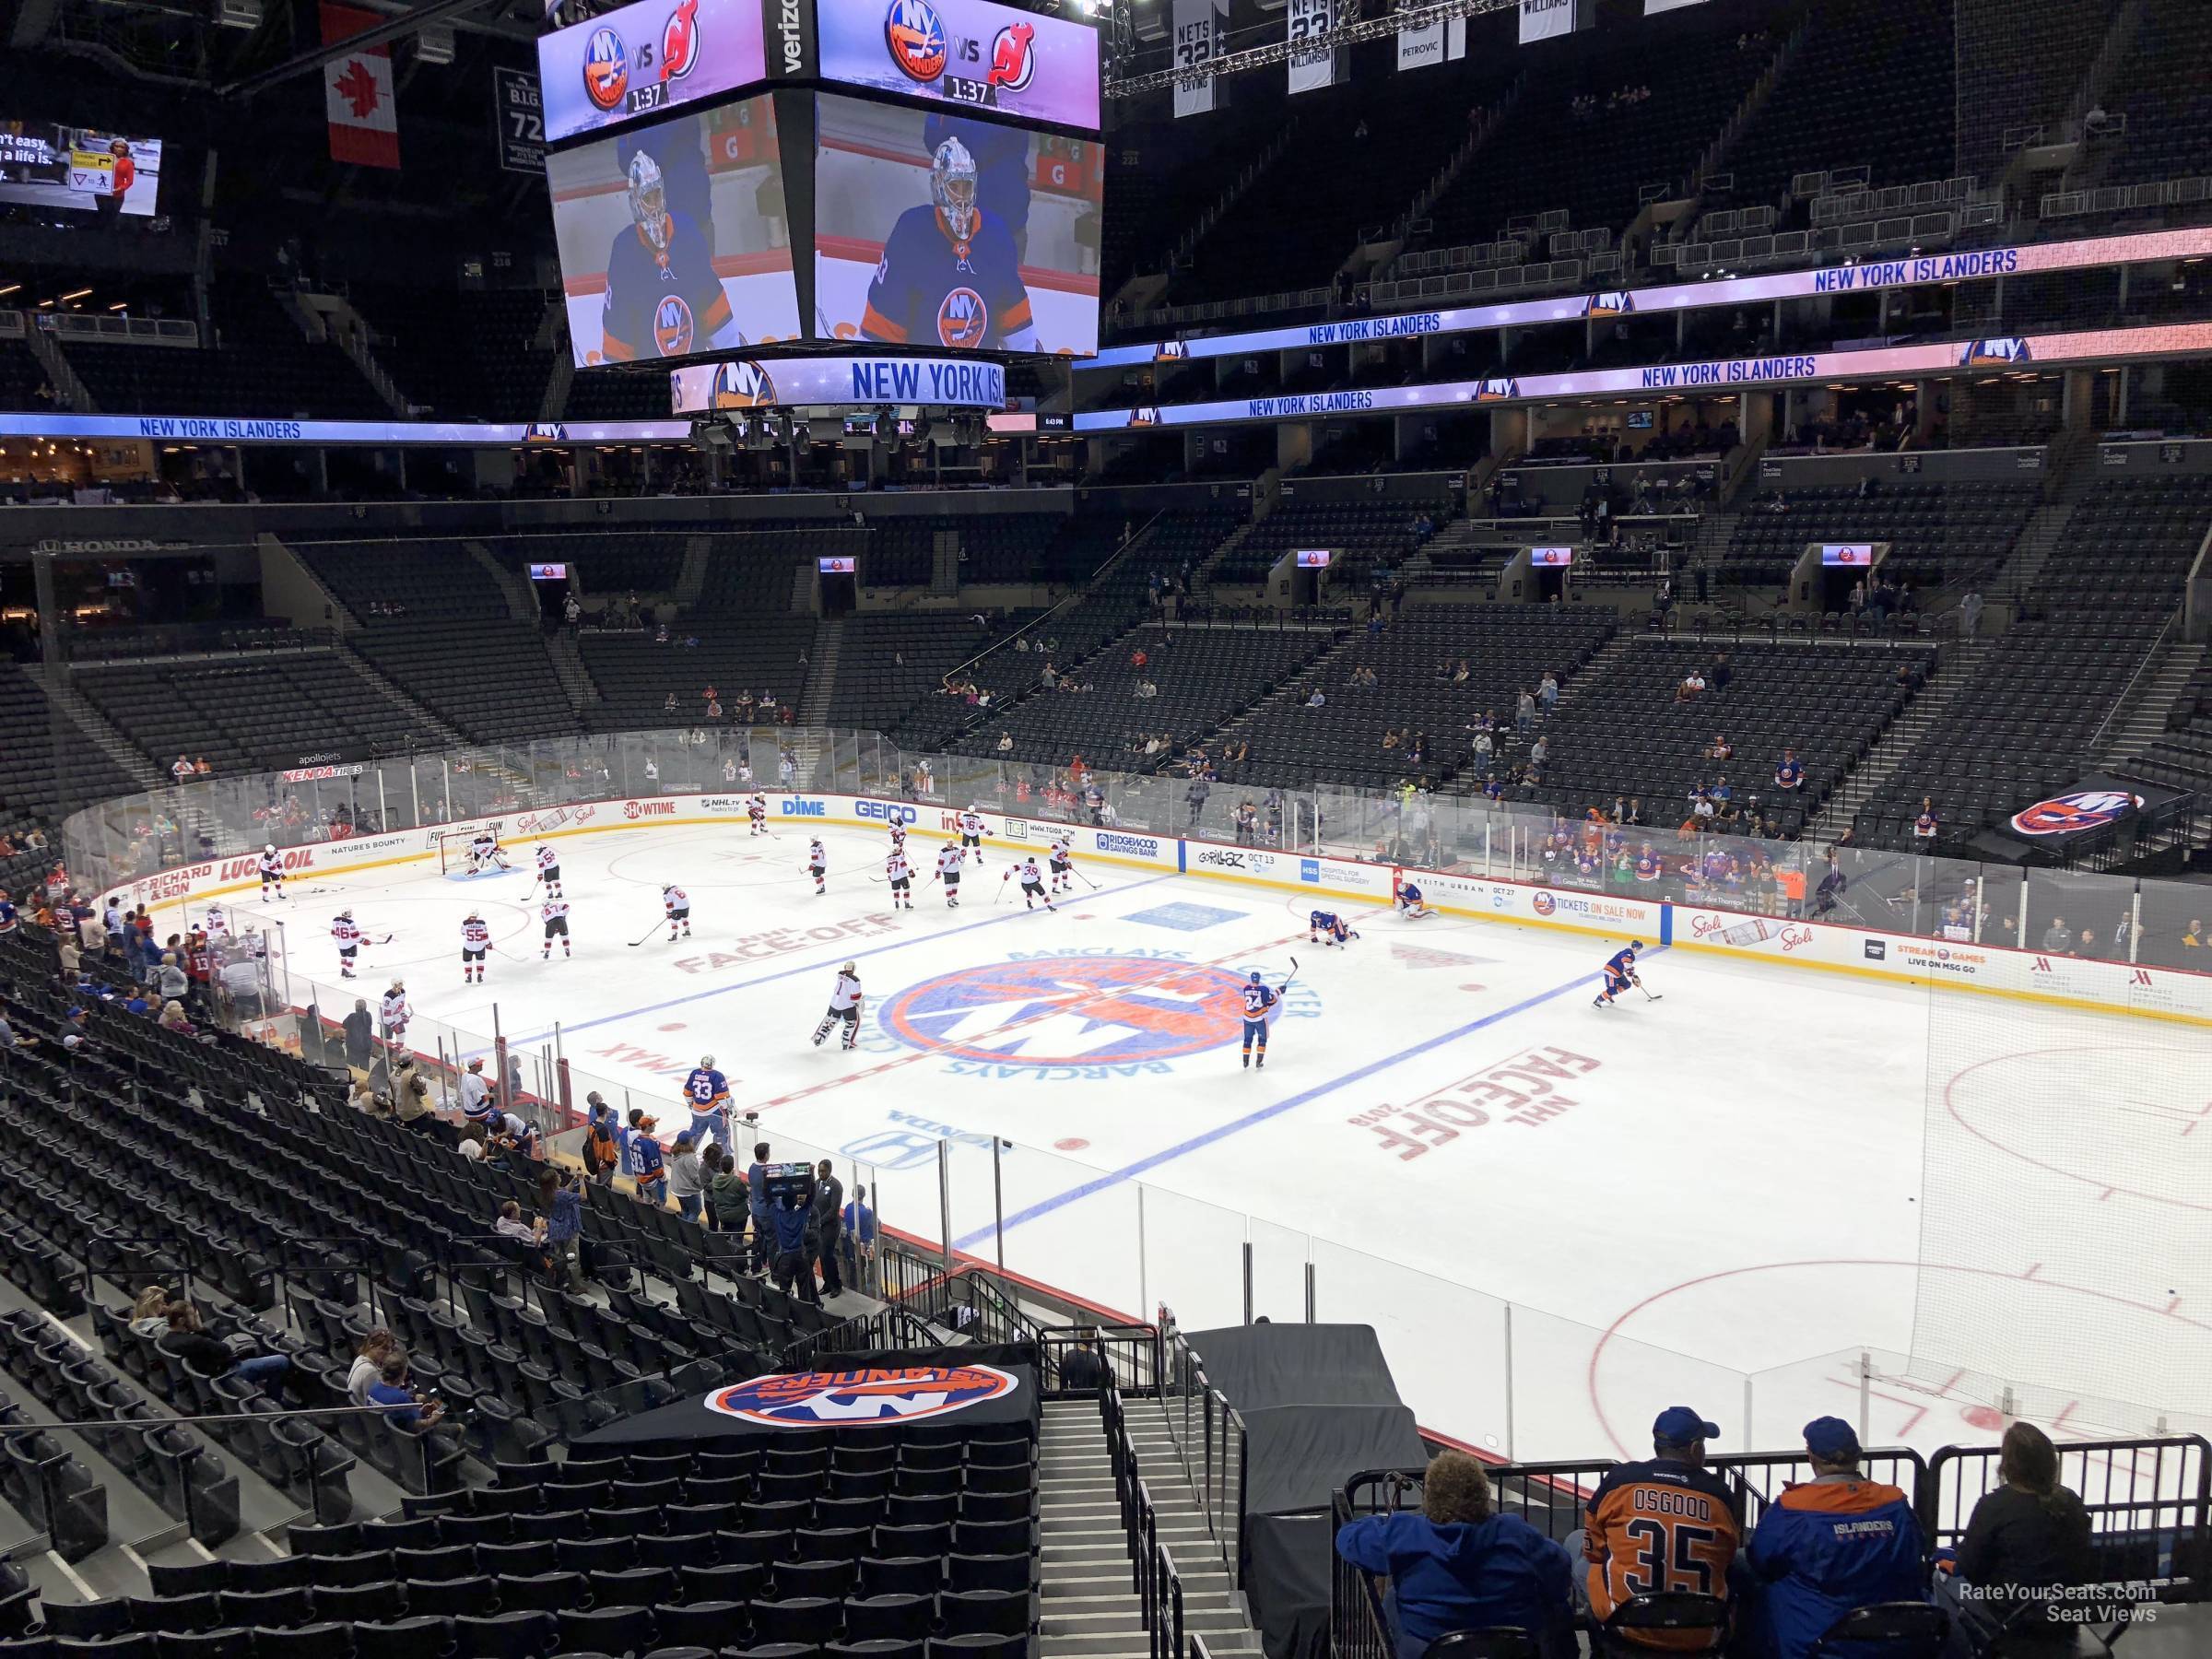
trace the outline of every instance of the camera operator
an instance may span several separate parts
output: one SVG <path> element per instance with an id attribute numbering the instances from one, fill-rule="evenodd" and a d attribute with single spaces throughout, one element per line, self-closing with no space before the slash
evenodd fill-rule
<path id="1" fill-rule="evenodd" d="M 817 1236 L 814 1212 L 807 1195 L 794 1191 L 780 1197 L 768 1218 L 773 1251 L 772 1277 L 777 1287 L 788 1294 L 796 1287 L 800 1300 L 819 1306 L 820 1298 L 812 1265 Z"/>

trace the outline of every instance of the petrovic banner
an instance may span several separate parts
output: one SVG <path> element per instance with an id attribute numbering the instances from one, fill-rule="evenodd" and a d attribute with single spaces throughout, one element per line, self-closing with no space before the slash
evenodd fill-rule
<path id="1" fill-rule="evenodd" d="M 1464 59 L 1466 48 L 1466 18 L 1462 16 L 1444 20 L 1400 27 L 1397 36 L 1397 66 L 1400 72 Z M 1401 0 L 1400 13 L 1411 13 L 1419 11 L 1425 0 Z"/>

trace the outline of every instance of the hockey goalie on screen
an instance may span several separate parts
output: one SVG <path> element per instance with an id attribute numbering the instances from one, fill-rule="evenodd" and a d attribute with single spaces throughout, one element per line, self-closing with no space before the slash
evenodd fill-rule
<path id="1" fill-rule="evenodd" d="M 669 206 L 664 172 L 655 158 L 641 147 L 631 156 L 627 174 L 631 226 L 618 233 L 607 258 L 607 286 L 602 317 L 604 360 L 613 362 L 742 347 L 747 343 L 736 324 L 726 290 L 713 270 L 709 241 L 696 221 Z"/>
<path id="2" fill-rule="evenodd" d="M 930 174 L 932 202 L 905 209 L 891 231 L 870 287 L 860 332 L 869 340 L 969 350 L 1031 351 L 1037 347 L 1030 293 L 1021 275 L 1015 237 L 1003 219 L 977 200 L 978 168 L 972 154 L 959 136 L 947 136 L 933 152 Z"/>

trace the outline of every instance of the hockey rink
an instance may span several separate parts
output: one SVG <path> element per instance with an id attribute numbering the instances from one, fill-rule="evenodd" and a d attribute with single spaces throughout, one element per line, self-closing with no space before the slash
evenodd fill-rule
<path id="1" fill-rule="evenodd" d="M 537 1080 L 565 1059 L 575 1088 L 625 1089 L 669 1137 L 689 1123 L 677 1086 L 710 1052 L 778 1159 L 830 1156 L 892 1228 L 938 1241 L 942 1138 L 955 1247 L 1132 1317 L 1165 1305 L 1192 1331 L 1242 1318 L 1248 1243 L 1255 1314 L 1321 1321 L 1374 1324 L 1422 1425 L 1524 1460 L 1638 1452 L 1659 1408 L 1690 1403 L 1719 1423 L 1726 1448 L 1788 1446 L 1807 1418 L 1832 1411 L 1865 1422 L 1869 1445 L 1985 1441 L 2003 1404 L 2073 1434 L 2198 1427 L 2211 1357 L 2212 1052 L 2199 1028 L 2033 1007 L 1677 948 L 1646 954 L 1643 995 L 1592 1008 L 1605 939 L 1488 920 L 1347 912 L 1362 936 L 1336 950 L 1306 942 L 1311 895 L 1093 864 L 1053 913 L 1025 912 L 997 842 L 967 872 L 958 910 L 929 879 L 940 836 L 914 832 L 915 910 L 892 911 L 879 832 L 827 828 L 828 895 L 801 872 L 807 834 L 786 822 L 756 838 L 740 823 L 580 836 L 559 842 L 575 956 L 543 960 L 527 841 L 512 843 L 512 872 L 441 876 L 434 864 L 296 883 L 282 904 L 232 909 L 281 914 L 292 994 L 335 1017 L 402 976 L 418 1017 L 409 1043 L 487 1051 L 495 1021 Z M 811 1043 L 839 964 L 853 961 L 868 995 L 857 1052 Z M 1240 992 L 1250 970 L 1283 984 L 1265 1070 L 1240 1066 Z M 358 984 L 339 985 L 329 922 L 348 906 L 371 941 Z M 461 982 L 459 925 L 477 908 L 496 941 L 487 984 Z M 665 881 L 689 891 L 694 936 L 671 944 L 654 922 Z"/>

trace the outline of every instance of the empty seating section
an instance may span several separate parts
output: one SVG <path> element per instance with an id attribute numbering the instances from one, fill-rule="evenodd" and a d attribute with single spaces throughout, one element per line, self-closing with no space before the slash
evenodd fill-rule
<path id="1" fill-rule="evenodd" d="M 1025 512 L 933 518 L 879 517 L 871 520 L 858 576 L 865 586 L 929 586 L 932 581 L 936 535 L 947 533 L 958 537 L 959 579 L 963 584 L 1045 583 L 1073 585 L 1087 580 L 1114 549 L 1118 526 L 1082 513 Z"/>
<path id="2" fill-rule="evenodd" d="M 405 707 L 332 650 L 143 667 L 102 667 L 78 672 L 71 681 L 150 761 L 164 769 L 181 753 L 206 757 L 224 776 L 296 767 L 316 755 L 395 751 L 410 742 L 435 748 L 439 740 Z"/>
<path id="3" fill-rule="evenodd" d="M 1208 576 L 1214 587 L 1259 585 L 1286 552 L 1308 547 L 1331 550 L 1330 585 L 1339 593 L 1364 588 L 1374 567 L 1397 567 L 1415 548 L 1414 520 L 1424 512 L 1440 524 L 1450 515 L 1450 500 L 1441 495 L 1433 500 L 1310 500 L 1293 497 L 1279 501 L 1274 512 L 1211 568 Z"/>
<path id="4" fill-rule="evenodd" d="M 1731 199 L 1743 206 L 1778 202 L 1800 172 L 1864 166 L 1872 187 L 1947 178 L 1955 171 L 1955 34 L 1951 0 L 1893 0 L 1871 6 L 1857 0 L 1818 0 L 1810 12 L 1804 40 L 1770 95 L 1725 153 L 1724 167 L 1735 179 Z"/>
<path id="5" fill-rule="evenodd" d="M 2041 126 L 2053 140 L 2069 104 L 2100 47 L 2119 0 L 1955 0 L 1959 63 L 1959 166 L 1950 171 L 1994 179 L 2011 159 L 2005 140 L 2009 135 L 2017 148 L 2022 130 Z M 2124 70 L 2119 86 L 2132 85 Z"/>
<path id="6" fill-rule="evenodd" d="M 1638 212 L 1638 191 L 1645 184 L 1665 182 L 1677 189 L 1772 58 L 1774 44 L 1739 49 L 1736 42 L 1749 15 L 1732 8 L 1711 19 L 1685 12 L 1627 23 L 1581 40 L 1523 54 L 1532 59 L 1516 104 L 1431 207 L 1430 246 L 1488 241 L 1514 218 L 1567 210 L 1566 229 L 1625 230 Z M 1547 256 L 1541 236 L 1531 256 Z M 1630 101 L 1611 102 L 1622 92 L 1639 94 Z"/>
<path id="7" fill-rule="evenodd" d="M 2088 745 L 2116 711 L 2163 623 L 2181 601 L 2183 580 L 2212 523 L 2212 477 L 2101 479 L 2076 509 L 2058 548 L 2027 594 L 2026 612 L 2000 639 L 1942 725 L 1922 740 L 1856 821 L 1857 839 L 1867 845 L 1905 846 L 1924 796 L 1934 802 L 1945 844 L 1965 841 L 1999 817 L 2075 780 L 2101 759 Z"/>
<path id="8" fill-rule="evenodd" d="M 1094 766 L 1136 770 L 1136 763 L 1120 756 L 1135 735 L 1148 731 L 1194 735 L 1213 730 L 1267 695 L 1329 645 L 1324 631 L 1277 631 L 1147 626 L 1135 629 L 1070 674 L 1089 690 L 1037 689 L 992 724 L 964 736 L 956 747 L 971 754 L 997 754 L 1021 761 L 1060 765 L 1079 752 Z M 1158 686 L 1157 699 L 1134 696 L 1140 680 Z M 1133 660 L 1140 651 L 1147 660 L 1140 666 Z"/>
<path id="9" fill-rule="evenodd" d="M 312 341 L 272 293 L 250 281 L 215 285 L 217 343 L 196 348 L 67 340 L 59 347 L 101 411 L 147 414 L 391 419 L 393 411 L 335 344 Z"/>
<path id="10" fill-rule="evenodd" d="M 1880 573 L 1924 591 L 1962 582 L 1981 582 L 2006 559 L 2038 503 L 2040 487 L 2034 483 L 1980 481 L 1949 483 L 1885 482 L 1878 490 L 1863 496 L 1848 485 L 1780 491 L 1787 511 L 1774 512 L 1775 494 L 1763 495 L 1744 502 L 1722 561 L 1722 581 L 1750 586 L 1776 586 L 1785 582 L 1808 542 L 1889 542 L 1891 546 Z"/>
<path id="11" fill-rule="evenodd" d="M 411 404 L 440 419 L 535 420 L 541 418 L 554 359 L 554 351 L 534 345 L 546 320 L 550 296 L 536 289 L 434 292 L 355 283 L 351 286 L 350 301 L 371 328 L 373 354 Z M 665 387 L 657 418 L 666 418 Z"/>
<path id="12" fill-rule="evenodd" d="M 1926 671 L 1933 654 L 1922 646 L 1895 650 L 1830 643 L 1747 643 L 1724 647 L 1732 682 L 1680 703 L 1674 697 L 1692 666 L 1704 670 L 1711 686 L 1712 665 L 1724 649 L 1706 642 L 1637 641 L 1546 724 L 1549 754 L 1539 784 L 1518 794 L 1577 816 L 1592 806 L 1609 809 L 1616 796 L 1641 797 L 1645 824 L 1669 827 L 1688 818 L 1690 787 L 1725 778 L 1735 807 L 1773 820 L 1787 832 L 1800 830 L 1826 795 L 1869 749 L 1911 695 L 1898 677 L 1901 665 Z M 1803 785 L 1793 793 L 1776 789 L 1773 779 L 1784 747 L 1794 748 L 1806 771 Z M 1717 735 L 1735 751 L 1725 762 L 1705 758 Z"/>
<path id="13" fill-rule="evenodd" d="M 2109 112 L 2124 115 L 2128 124 L 2123 149 L 2101 182 L 2121 183 L 2212 174 L 2212 91 L 2202 67 L 2212 54 L 2212 14 L 2189 0 L 2147 0 L 2141 28 L 2104 101 Z"/>
<path id="14" fill-rule="evenodd" d="M 672 399 L 665 371 L 627 372 L 603 368 L 579 370 L 572 378 L 561 409 L 562 419 L 665 420 L 670 418 Z"/>
<path id="15" fill-rule="evenodd" d="M 1468 761 L 1473 741 L 1469 729 L 1487 710 L 1502 718 L 1510 733 L 1517 693 L 1535 689 L 1548 668 L 1566 685 L 1617 626 L 1613 613 L 1551 607 L 1473 605 L 1415 607 L 1382 633 L 1357 635 L 1295 682 L 1275 701 L 1227 734 L 1230 741 L 1252 746 L 1252 760 L 1231 778 L 1302 785 L 1324 782 L 1374 788 L 1407 780 L 1447 781 Z M 1402 730 L 1429 739 L 1419 761 L 1406 746 L 1384 749 L 1383 735 Z M 1455 668 L 1465 660 L 1468 679 L 1456 682 L 1439 667 Z M 1373 673 L 1376 686 L 1351 683 L 1359 669 Z M 1326 700 L 1320 710 L 1304 706 L 1315 689 Z"/>
<path id="16" fill-rule="evenodd" d="M 1429 75 L 1403 77 L 1382 100 L 1361 79 L 1293 99 L 1284 113 L 1288 143 L 1198 241 L 1193 269 L 1172 276 L 1166 298 L 1178 304 L 1333 284 L 1362 226 L 1381 226 L 1406 210 L 1413 192 L 1441 169 L 1452 149 L 1466 141 L 1468 110 L 1498 97 L 1505 82 L 1500 59 L 1480 53 Z"/>
<path id="17" fill-rule="evenodd" d="M 475 618 L 503 623 L 509 612 L 499 582 L 473 559 L 455 538 L 423 536 L 358 541 L 296 539 L 287 545 L 355 617 L 366 622 L 382 617 Z"/>
<path id="18" fill-rule="evenodd" d="M 54 407 L 44 370 L 26 342 L 0 337 L 0 408 L 33 410 Z"/>
<path id="19" fill-rule="evenodd" d="M 650 632 L 582 633 L 578 641 L 584 665 L 604 700 L 592 712 L 600 730 L 712 725 L 703 694 L 708 686 L 719 691 L 726 723 L 740 721 L 739 696 L 773 694 L 780 704 L 795 707 L 807 677 L 802 658 L 812 647 L 817 625 L 812 618 L 773 614 L 751 619 L 732 616 L 688 618 L 676 627 L 669 643 L 658 643 Z M 758 716 L 756 724 L 776 724 L 777 715 Z M 674 711 L 665 706 L 672 694 L 677 702 Z"/>
<path id="20" fill-rule="evenodd" d="M 600 533 L 537 534 L 480 538 L 496 559 L 506 568 L 526 577 L 530 565 L 566 564 L 571 587 L 580 594 L 593 596 L 589 610 L 605 598 L 619 598 L 634 593 L 641 599 L 674 594 L 682 572 L 688 537 L 681 531 L 616 531 Z"/>
<path id="21" fill-rule="evenodd" d="M 2199 665 L 2170 716 L 2168 729 L 2138 757 L 2130 757 L 2125 769 L 2130 774 L 2212 796 L 2212 660 Z"/>
<path id="22" fill-rule="evenodd" d="M 19 841 L 26 826 L 41 825 L 59 847 L 54 828 L 66 814 L 90 803 L 126 794 L 135 787 L 133 780 L 51 701 L 31 672 L 8 664 L 0 667 L 0 730 L 6 734 L 0 745 L 0 830 Z"/>
<path id="23" fill-rule="evenodd" d="M 989 638 L 959 613 L 940 611 L 895 615 L 859 615 L 845 619 L 835 685 L 827 710 L 808 712 L 809 717 L 841 729 L 892 731 L 924 700 L 939 695 L 946 675 L 985 647 Z"/>
<path id="24" fill-rule="evenodd" d="M 466 736 L 481 744 L 573 734 L 579 723 L 541 637 L 534 629 L 506 620 L 503 612 L 495 619 L 429 618 L 379 621 L 350 636 L 351 646 L 376 670 Z"/>
<path id="25" fill-rule="evenodd" d="M 818 518 L 785 520 L 747 520 L 745 530 L 704 535 L 706 559 L 704 579 L 694 608 L 700 613 L 734 612 L 747 617 L 785 615 L 791 609 L 795 579 L 812 569 L 818 557 L 865 557 L 865 538 L 856 526 Z"/>

